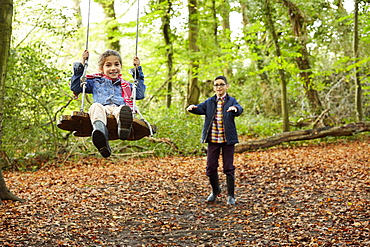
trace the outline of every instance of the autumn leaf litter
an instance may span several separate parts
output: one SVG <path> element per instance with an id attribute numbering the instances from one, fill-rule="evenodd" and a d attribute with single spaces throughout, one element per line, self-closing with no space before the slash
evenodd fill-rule
<path id="1" fill-rule="evenodd" d="M 204 202 L 210 190 L 205 172 L 205 157 L 178 157 L 134 159 L 121 160 L 93 158 L 67 163 L 60 167 L 50 167 L 34 172 L 4 172 L 6 183 L 12 192 L 26 201 L 22 203 L 6 201 L 0 209 L 0 246 L 309 246 L 370 246 L 369 226 L 370 214 L 369 198 L 370 186 L 369 174 L 370 146 L 368 140 L 340 141 L 335 143 L 287 148 L 276 148 L 234 155 L 237 169 L 236 192 L 237 204 L 233 206 L 226 205 L 225 175 L 220 175 L 222 192 L 216 203 L 208 204 Z"/>

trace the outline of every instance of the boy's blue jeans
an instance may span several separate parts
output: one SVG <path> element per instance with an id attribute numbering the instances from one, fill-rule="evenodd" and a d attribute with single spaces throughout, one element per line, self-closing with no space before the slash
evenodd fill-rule
<path id="1" fill-rule="evenodd" d="M 234 173 L 235 169 L 234 164 L 234 154 L 235 146 L 234 144 L 230 145 L 228 145 L 225 143 L 214 143 L 208 142 L 207 159 L 206 175 L 211 176 L 217 174 L 217 170 L 219 165 L 218 159 L 219 160 L 220 153 L 222 154 L 223 166 L 223 173 L 230 176 L 234 177 Z"/>

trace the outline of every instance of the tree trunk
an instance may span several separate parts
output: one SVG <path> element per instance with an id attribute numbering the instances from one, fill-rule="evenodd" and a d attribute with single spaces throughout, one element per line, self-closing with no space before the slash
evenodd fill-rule
<path id="1" fill-rule="evenodd" d="M 172 39 L 173 35 L 171 29 L 170 22 L 171 18 L 172 4 L 171 0 L 160 0 L 161 7 L 162 6 L 166 6 L 166 9 L 165 9 L 161 18 L 162 24 L 162 31 L 165 42 L 166 47 L 167 67 L 167 108 L 170 108 L 172 101 L 172 89 L 173 67 L 173 52 Z"/>
<path id="2" fill-rule="evenodd" d="M 312 79 L 312 75 L 311 66 L 309 58 L 309 53 L 307 49 L 307 33 L 305 21 L 303 14 L 299 8 L 290 1 L 284 0 L 283 3 L 288 9 L 291 24 L 293 33 L 296 37 L 299 46 L 301 57 L 296 57 L 296 62 L 298 67 L 300 71 L 299 75 L 303 83 L 304 90 L 312 112 L 319 115 L 322 111 L 322 105 L 317 91 L 314 87 Z"/>
<path id="3" fill-rule="evenodd" d="M 188 6 L 189 14 L 189 46 L 190 58 L 189 79 L 188 90 L 187 103 L 188 105 L 193 104 L 199 104 L 200 90 L 198 78 L 199 62 L 198 54 L 199 48 L 197 44 L 199 27 L 198 6 L 197 0 L 189 0 Z"/>
<path id="4" fill-rule="evenodd" d="M 212 0 L 212 22 L 213 26 L 212 27 L 214 39 L 217 48 L 218 46 L 219 48 L 218 39 L 218 21 L 217 16 L 218 12 L 216 8 L 216 0 Z"/>
<path id="5" fill-rule="evenodd" d="M 77 27 L 81 27 L 82 26 L 82 22 L 81 5 L 81 0 L 73 0 L 73 6 L 72 8 L 74 12 L 75 18 L 77 22 Z"/>
<path id="6" fill-rule="evenodd" d="M 289 117 L 288 112 L 287 95 L 287 91 L 286 86 L 287 84 L 284 71 L 281 67 L 281 64 L 279 64 L 279 68 L 278 71 L 280 76 L 281 82 L 281 104 L 282 110 L 283 126 L 283 130 L 284 132 L 289 131 L 290 127 L 289 126 Z M 266 10 L 265 16 L 267 23 L 267 28 L 271 34 L 274 43 L 276 55 L 278 63 L 280 63 L 281 55 L 281 52 L 277 34 L 276 33 L 274 23 L 272 18 L 272 14 L 270 6 L 270 2 L 269 0 L 265 0 L 265 12 Z"/>
<path id="7" fill-rule="evenodd" d="M 120 37 L 118 25 L 116 17 L 115 9 L 114 4 L 115 6 L 115 0 L 95 0 L 95 2 L 99 3 L 102 7 L 105 14 L 107 18 L 106 32 L 107 36 L 107 45 L 108 49 L 112 49 L 118 51 L 120 51 L 120 40 L 116 37 Z"/>
<path id="8" fill-rule="evenodd" d="M 362 99 L 362 89 L 359 71 L 359 69 L 356 65 L 354 68 L 356 92 L 355 95 L 356 108 L 358 121 L 362 121 L 363 120 Z M 354 13 L 354 29 L 353 46 L 354 60 L 355 64 L 358 61 L 359 57 L 359 52 L 358 48 L 359 44 L 358 23 L 358 8 L 359 0 L 355 0 Z"/>
<path id="9" fill-rule="evenodd" d="M 2 200 L 7 200 L 18 201 L 23 202 L 25 200 L 21 199 L 12 193 L 7 187 L 4 179 L 3 176 L 1 169 L 0 170 L 0 205 L 2 204 Z"/>
<path id="10" fill-rule="evenodd" d="M 264 66 L 263 53 L 259 47 L 258 43 L 259 44 L 264 41 L 258 40 L 257 32 L 248 33 L 248 27 L 250 23 L 249 18 L 247 14 L 248 9 L 245 0 L 240 1 L 241 8 L 243 28 L 243 32 L 245 39 L 246 43 L 253 42 L 257 45 L 252 45 L 250 48 L 252 53 L 258 54 L 261 59 L 255 60 L 258 71 L 263 71 L 258 74 L 260 81 L 260 87 L 262 91 L 262 100 L 263 104 L 262 109 L 267 115 L 274 115 L 280 113 L 279 108 L 279 104 L 276 104 L 274 96 L 271 89 L 270 82 L 267 72 L 263 70 Z"/>
<path id="11" fill-rule="evenodd" d="M 2 30 L 2 35 L 0 35 L 0 151 L 3 155 L 1 156 L 6 156 L 4 151 L 2 149 L 2 141 L 3 130 L 2 126 L 4 114 L 4 103 L 5 87 L 5 83 L 7 67 L 7 63 L 9 52 L 11 39 L 12 27 L 13 5 L 13 0 L 2 0 L 0 3 L 0 30 Z M 11 193 L 8 189 L 5 183 L 2 172 L 1 167 L 0 168 L 0 204 L 2 200 L 6 200 L 23 201 Z"/>
<path id="12" fill-rule="evenodd" d="M 221 22 L 223 30 L 222 35 L 222 43 L 225 44 L 232 44 L 231 38 L 230 23 L 230 5 L 228 1 L 224 1 L 221 5 L 220 13 L 222 18 L 222 22 Z M 232 77 L 232 69 L 230 65 L 228 63 L 227 65 L 223 70 L 224 75 L 227 79 L 228 78 Z M 230 48 L 227 48 L 227 51 L 228 53 Z M 224 48 L 220 47 L 222 51 L 222 49 Z"/>
<path id="13" fill-rule="evenodd" d="M 330 126 L 313 129 L 307 130 L 288 132 L 283 133 L 275 135 L 275 136 L 259 140 L 243 142 L 236 145 L 235 152 L 240 153 L 247 151 L 255 150 L 261 148 L 266 148 L 270 147 L 286 142 L 296 141 L 309 140 L 326 137 L 327 136 L 350 136 L 358 133 L 370 131 L 370 122 L 359 122 L 357 123 L 353 123 L 341 126 Z"/>

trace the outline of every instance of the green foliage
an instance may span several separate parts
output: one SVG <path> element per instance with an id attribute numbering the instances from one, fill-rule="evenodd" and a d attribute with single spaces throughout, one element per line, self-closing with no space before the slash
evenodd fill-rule
<path id="1" fill-rule="evenodd" d="M 150 5 L 142 7 L 139 30 L 139 53 L 146 77 L 147 97 L 138 103 L 145 118 L 157 126 L 156 140 L 148 138 L 135 142 L 111 141 L 115 153 L 142 152 L 145 157 L 145 151 L 152 150 L 157 156 L 202 154 L 204 145 L 200 143 L 203 117 L 186 113 L 184 109 L 187 93 L 189 61 L 195 58 L 199 63 L 198 75 L 202 102 L 213 93 L 209 81 L 221 74 L 227 74 L 231 86 L 229 92 L 245 109 L 244 113 L 236 119 L 238 131 L 242 138 L 262 138 L 281 132 L 281 113 L 279 69 L 283 69 L 288 81 L 287 90 L 291 123 L 301 118 L 312 117 L 296 60 L 303 57 L 300 40 L 294 35 L 287 8 L 280 1 L 271 1 L 276 28 L 283 57 L 276 58 L 272 38 L 266 30 L 264 1 L 249 1 L 247 8 L 243 9 L 245 17 L 240 35 L 222 27 L 223 17 L 228 15 L 226 4 L 237 14 L 241 14 L 242 8 L 239 2 L 232 1 L 228 3 L 219 0 L 212 2 L 199 2 L 199 35 L 197 43 L 200 52 L 189 53 L 188 46 L 187 5 L 180 1 L 150 1 Z M 88 138 L 76 138 L 56 128 L 57 121 L 61 115 L 79 109 L 79 100 L 70 102 L 71 93 L 68 86 L 72 62 L 80 58 L 86 39 L 86 27 L 77 16 L 81 15 L 66 5 L 46 1 L 29 1 L 15 1 L 15 12 L 13 26 L 13 45 L 8 67 L 3 128 L 4 135 L 3 144 L 8 155 L 19 162 L 19 169 L 32 169 L 34 160 L 64 151 L 66 156 L 98 154 Z M 320 0 L 308 1 L 298 0 L 293 3 L 301 10 L 308 36 L 302 37 L 307 45 L 313 89 L 318 91 L 324 109 L 330 109 L 330 115 L 337 117 L 337 124 L 355 120 L 353 70 L 359 67 L 364 93 L 365 116 L 370 116 L 370 85 L 368 77 L 369 71 L 369 4 L 364 1 L 360 2 L 360 57 L 357 62 L 353 59 L 352 44 L 353 16 L 344 9 L 339 8 L 330 2 Z M 136 8 L 117 8 L 117 20 L 113 22 L 107 18 L 101 21 L 91 20 L 89 47 L 92 53 L 88 73 L 95 73 L 97 56 L 106 49 L 105 44 L 108 34 L 103 32 L 107 26 L 113 25 L 119 28 L 112 33 L 115 41 L 120 40 L 124 68 L 122 74 L 127 78 L 125 72 L 130 67 L 135 48 L 136 28 L 136 17 L 126 17 L 127 13 L 136 13 Z M 167 88 L 169 79 L 167 73 L 167 49 L 173 50 L 172 108 L 166 109 Z M 163 15 L 171 18 L 171 48 L 165 45 L 161 28 Z M 167 13 L 169 3 L 172 11 Z M 123 2 L 116 0 L 116 5 Z"/>
<path id="2" fill-rule="evenodd" d="M 239 117 L 236 121 L 238 129 L 238 134 L 242 136 L 248 137 L 250 139 L 258 139 L 267 137 L 272 136 L 278 133 L 281 133 L 282 125 L 282 120 L 275 120 L 268 118 L 266 118 L 262 115 L 255 115 L 251 116 L 243 113 L 243 115 Z"/>
<path id="3" fill-rule="evenodd" d="M 156 154 L 160 156 L 173 155 L 197 155 L 202 154 L 201 136 L 203 125 L 203 118 L 204 117 L 188 113 L 184 110 L 177 108 L 168 109 L 164 107 L 160 107 L 155 111 L 147 112 L 145 118 L 152 124 L 156 125 L 157 129 L 157 133 L 153 136 L 160 141 L 154 143 L 149 139 L 138 142 L 139 146 L 143 142 L 151 145 Z M 169 142 L 161 142 L 160 139 L 168 139 Z M 169 145 L 170 142 L 173 146 Z"/>
<path id="4" fill-rule="evenodd" d="M 25 47 L 20 47 L 11 53 L 9 60 L 7 78 L 5 100 L 5 110 L 3 128 L 4 133 L 3 138 L 3 146 L 9 156 L 13 158 L 25 157 L 31 153 L 43 152 L 52 150 L 56 154 L 59 144 L 59 132 L 56 127 L 58 109 L 68 101 L 66 87 L 60 86 L 64 83 L 62 79 L 66 77 L 66 73 L 52 66 L 54 65 L 48 62 L 51 56 L 45 55 L 44 51 L 45 47 L 43 43 L 38 42 Z"/>

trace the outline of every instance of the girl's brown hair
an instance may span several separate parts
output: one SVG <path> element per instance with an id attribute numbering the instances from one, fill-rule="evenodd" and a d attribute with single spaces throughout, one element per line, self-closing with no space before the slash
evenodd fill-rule
<path id="1" fill-rule="evenodd" d="M 122 66 L 122 60 L 120 55 L 119 52 L 118 52 L 114 50 L 106 50 L 106 51 L 101 54 L 100 54 L 98 62 L 98 68 L 101 69 L 102 69 L 105 61 L 107 57 L 111 56 L 115 56 L 118 57 L 119 60 Z"/>

